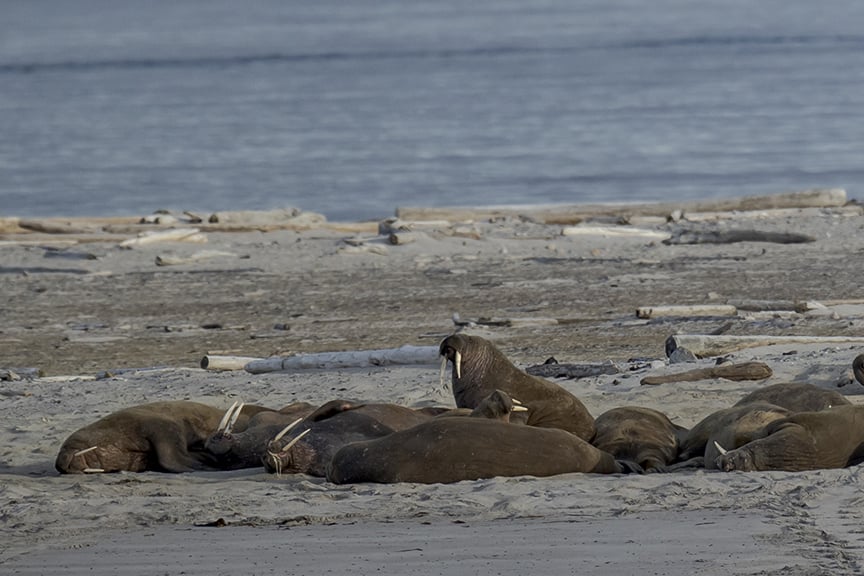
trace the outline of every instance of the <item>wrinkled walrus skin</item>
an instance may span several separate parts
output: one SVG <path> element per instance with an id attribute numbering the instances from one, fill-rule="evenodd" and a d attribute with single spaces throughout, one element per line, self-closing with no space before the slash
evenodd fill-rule
<path id="1" fill-rule="evenodd" d="M 126 471 L 138 472 L 143 471 L 182 472 L 219 469 L 218 462 L 203 450 L 204 440 L 217 428 L 225 410 L 195 402 L 185 401 L 165 401 L 130 407 L 110 414 L 99 420 L 74 432 L 64 442 L 55 461 L 55 468 L 62 473 L 81 473 L 88 470 L 109 472 Z M 257 406 L 246 405 L 235 427 L 242 431 L 251 415 L 268 409 Z"/>
<path id="2" fill-rule="evenodd" d="M 793 412 L 804 412 L 817 411 L 837 406 L 852 404 L 844 395 L 834 390 L 825 389 L 809 383 L 778 383 L 757 390 L 747 395 L 737 402 L 735 406 L 758 402 L 765 402 L 779 406 Z"/>
<path id="3" fill-rule="evenodd" d="M 765 471 L 770 470 L 795 471 L 840 468 L 861 463 L 864 451 L 864 406 L 848 405 L 819 411 L 797 413 L 768 424 L 760 433 L 761 437 L 716 458 L 717 469 L 727 471 Z"/>
<path id="4" fill-rule="evenodd" d="M 589 442 L 594 434 L 594 419 L 580 400 L 559 385 L 541 378 L 529 375 L 516 367 L 490 342 L 480 337 L 460 334 L 455 334 L 444 339 L 439 346 L 440 355 L 453 364 L 452 375 L 452 387 L 456 405 L 461 408 L 475 409 L 482 400 L 499 388 L 527 408 L 527 420 L 521 420 L 531 426 L 563 429 Z M 513 422 L 517 422 L 524 417 L 514 413 L 511 417 Z M 457 352 L 461 360 L 457 374 Z"/>
<path id="5" fill-rule="evenodd" d="M 500 476 L 517 476 L 528 475 L 540 477 L 576 472 L 597 473 L 622 473 L 623 469 L 613 456 L 596 448 L 580 438 L 564 430 L 511 424 L 495 419 L 471 417 L 440 417 L 409 429 L 376 439 L 348 444 L 336 452 L 328 468 L 327 480 L 339 484 L 365 482 L 384 483 L 408 482 L 425 483 L 448 483 Z"/>
<path id="6" fill-rule="evenodd" d="M 686 429 L 672 423 L 666 415 L 656 410 L 640 407 L 628 406 L 612 409 L 600 415 L 595 421 L 596 433 L 591 443 L 596 447 L 611 454 L 617 459 L 636 463 L 646 472 L 663 472 L 667 466 L 675 461 L 678 455 L 679 437 L 687 433 Z"/>

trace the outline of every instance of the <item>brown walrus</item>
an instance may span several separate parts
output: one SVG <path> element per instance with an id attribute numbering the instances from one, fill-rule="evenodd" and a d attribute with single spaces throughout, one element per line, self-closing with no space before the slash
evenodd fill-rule
<path id="1" fill-rule="evenodd" d="M 857 355 L 852 364 L 853 374 L 855 378 L 858 383 L 864 385 L 864 354 Z"/>
<path id="2" fill-rule="evenodd" d="M 315 406 L 305 402 L 297 402 L 286 406 L 277 411 L 260 411 L 250 418 L 243 431 L 235 430 L 232 417 L 241 412 L 244 405 L 232 406 L 225 415 L 219 427 L 205 440 L 204 450 L 212 456 L 220 469 L 229 470 L 260 467 L 266 454 L 269 441 L 287 425 L 299 418 L 303 418 L 315 410 Z"/>
<path id="3" fill-rule="evenodd" d="M 851 403 L 844 395 L 834 390 L 830 390 L 808 383 L 778 383 L 757 390 L 747 395 L 737 402 L 735 406 L 758 402 L 766 402 L 786 409 L 792 412 L 816 411 L 842 405 L 850 405 Z"/>
<path id="4" fill-rule="evenodd" d="M 414 427 L 376 439 L 347 444 L 334 454 L 327 471 L 327 480 L 339 484 L 363 482 L 392 483 L 398 482 L 445 483 L 499 476 L 517 476 L 528 475 L 541 477 L 574 472 L 599 473 L 620 473 L 627 470 L 613 456 L 596 448 L 584 440 L 564 430 L 511 424 L 495 419 L 468 417 L 439 417 Z"/>
<path id="5" fill-rule="evenodd" d="M 616 459 L 633 462 L 649 473 L 665 471 L 667 466 L 675 461 L 678 455 L 679 439 L 686 436 L 687 430 L 672 423 L 666 415 L 656 410 L 640 407 L 626 406 L 612 409 L 600 415 L 595 421 L 596 432 L 592 444 L 596 447 L 613 455 Z"/>
<path id="6" fill-rule="evenodd" d="M 761 430 L 758 438 L 736 449 L 727 451 L 716 458 L 716 467 L 725 471 L 760 471 L 771 470 L 798 471 L 846 467 L 860 463 L 864 454 L 864 406 L 847 405 L 819 411 L 797 413 L 770 423 Z"/>
<path id="7" fill-rule="evenodd" d="M 410 428 L 432 418 L 428 414 L 395 404 L 364 404 L 341 400 L 334 400 L 324 404 L 295 425 L 290 436 L 281 433 L 268 444 L 263 466 L 270 472 L 281 473 L 302 473 L 321 477 L 325 476 L 327 464 L 338 449 L 348 443 L 388 435 L 396 431 Z"/>
<path id="8" fill-rule="evenodd" d="M 442 358 L 442 372 L 447 361 L 452 363 L 452 387 L 456 405 L 461 408 L 476 408 L 480 402 L 498 388 L 521 402 L 527 410 L 527 417 L 510 416 L 514 422 L 521 420 L 528 425 L 546 428 L 557 428 L 568 431 L 585 440 L 591 440 L 594 434 L 594 419 L 579 399 L 557 384 L 528 374 L 518 369 L 492 343 L 478 336 L 458 334 L 446 337 L 440 344 L 439 351 Z"/>
<path id="9" fill-rule="evenodd" d="M 218 469 L 218 462 L 203 450 L 204 441 L 219 424 L 225 410 L 195 402 L 187 401 L 164 401 L 130 407 L 110 414 L 99 420 L 74 432 L 64 442 L 55 461 L 55 468 L 62 473 L 141 471 L 183 472 Z M 246 405 L 235 424 L 239 430 L 244 428 L 250 416 L 268 409 L 258 406 Z"/>
<path id="10" fill-rule="evenodd" d="M 790 410 L 765 402 L 750 403 L 719 410 L 707 416 L 689 430 L 680 443 L 678 459 L 679 463 L 671 467 L 672 470 L 685 467 L 698 467 L 707 464 L 704 460 L 709 443 L 713 446 L 714 440 L 721 434 L 746 434 L 745 429 L 752 431 L 753 426 L 759 428 L 758 423 L 760 418 L 764 425 L 773 419 L 786 417 L 791 414 Z M 740 430 L 735 427 L 744 417 L 744 426 Z M 727 436 L 719 436 L 723 440 Z"/>

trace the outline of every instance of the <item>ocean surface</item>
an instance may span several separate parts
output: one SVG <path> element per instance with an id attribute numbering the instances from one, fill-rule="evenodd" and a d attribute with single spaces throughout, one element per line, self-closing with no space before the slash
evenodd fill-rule
<path id="1" fill-rule="evenodd" d="M 695 199 L 782 192 L 815 187 L 845 187 L 854 198 L 864 183 L 864 1 L 817 2 L 798 0 L 471 0 L 312 0 L 2 0 L 0 23 L 0 216 L 149 214 L 157 209 L 191 210 L 264 209 L 290 206 L 324 213 L 331 221 L 389 217 L 397 206 L 430 206 Z"/>

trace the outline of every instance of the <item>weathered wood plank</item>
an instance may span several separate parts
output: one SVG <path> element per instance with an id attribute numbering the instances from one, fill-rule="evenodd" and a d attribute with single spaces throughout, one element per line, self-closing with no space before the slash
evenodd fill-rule
<path id="1" fill-rule="evenodd" d="M 773 372 L 769 366 L 760 362 L 747 362 L 735 364 L 727 364 L 690 370 L 672 374 L 645 377 L 640 381 L 640 385 L 657 385 L 667 383 L 696 381 L 700 380 L 721 378 L 734 381 L 762 380 L 771 376 Z"/>

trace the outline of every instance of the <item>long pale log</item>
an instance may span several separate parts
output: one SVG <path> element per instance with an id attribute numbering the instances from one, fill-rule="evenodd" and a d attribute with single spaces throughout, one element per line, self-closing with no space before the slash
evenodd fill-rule
<path id="1" fill-rule="evenodd" d="M 629 226 L 567 226 L 561 229 L 561 234 L 565 236 L 579 236 L 583 235 L 590 236 L 617 237 L 630 237 L 654 239 L 666 239 L 671 236 L 668 232 L 659 231 L 648 229 Z"/>
<path id="2" fill-rule="evenodd" d="M 437 365 L 440 361 L 438 346 L 420 346 L 406 345 L 399 348 L 356 351 L 316 353 L 285 357 L 276 357 L 253 361 L 246 364 L 245 369 L 251 373 L 261 373 L 292 370 L 345 368 L 375 366 L 398 365 Z"/>
<path id="3" fill-rule="evenodd" d="M 680 317 L 721 316 L 735 316 L 737 312 L 736 306 L 725 304 L 707 305 L 679 305 L 657 306 L 646 306 L 637 308 L 636 312 L 637 318 Z"/>
<path id="4" fill-rule="evenodd" d="M 601 216 L 626 217 L 634 215 L 645 216 L 670 216 L 674 211 L 690 212 L 752 211 L 785 208 L 840 207 L 848 202 L 845 189 L 818 189 L 770 195 L 674 203 L 610 204 L 512 206 L 461 208 L 456 207 L 444 208 L 400 207 L 395 211 L 398 218 L 408 220 L 487 220 L 492 218 L 526 216 L 535 221 L 547 224 L 575 224 L 589 218 Z"/>
<path id="5" fill-rule="evenodd" d="M 800 313 L 806 312 L 809 308 L 807 302 L 798 301 L 776 300 L 733 299 L 729 299 L 726 303 L 742 311 L 755 312 L 778 311 L 792 311 Z"/>
<path id="6" fill-rule="evenodd" d="M 201 368 L 214 371 L 228 371 L 243 370 L 249 362 L 264 360 L 258 357 L 231 356 L 221 355 L 212 355 L 208 354 L 202 358 L 200 364 Z"/>
<path id="7" fill-rule="evenodd" d="M 154 232 L 145 232 L 135 238 L 128 239 L 119 243 L 120 247 L 130 247 L 162 242 L 172 241 L 195 242 L 207 242 L 206 236 L 200 233 L 199 228 L 180 228 Z"/>
<path id="8" fill-rule="evenodd" d="M 667 383 L 696 381 L 700 380 L 721 378 L 734 381 L 762 380 L 771 376 L 773 372 L 769 366 L 760 362 L 747 362 L 736 364 L 728 364 L 696 369 L 678 373 L 658 376 L 651 376 L 643 378 L 640 382 L 641 385 L 657 385 Z"/>
<path id="9" fill-rule="evenodd" d="M 822 344 L 826 345 L 841 344 L 857 344 L 864 345 L 864 337 L 828 336 L 783 336 L 761 335 L 706 335 L 676 334 L 668 337 L 665 345 L 667 356 L 679 348 L 685 348 L 698 357 L 706 357 L 717 356 L 753 347 L 777 345 L 802 344 Z"/>

